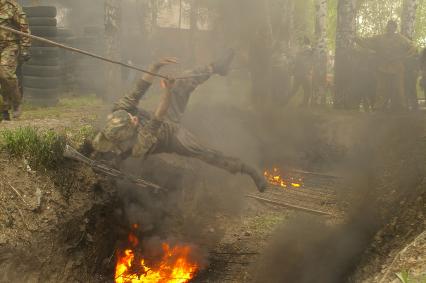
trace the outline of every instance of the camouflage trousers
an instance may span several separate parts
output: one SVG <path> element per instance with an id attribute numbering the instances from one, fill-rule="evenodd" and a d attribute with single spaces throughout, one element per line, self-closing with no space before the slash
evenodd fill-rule
<path id="1" fill-rule="evenodd" d="M 21 101 L 21 94 L 19 90 L 18 84 L 18 80 L 16 74 L 17 67 L 18 63 L 19 51 L 19 45 L 15 43 L 0 43 L 0 77 L 1 93 L 3 98 L 3 102 L 1 107 L 1 111 L 7 111 L 20 105 Z"/>
<path id="2" fill-rule="evenodd" d="M 162 135 L 158 144 L 153 153 L 174 153 L 183 156 L 197 159 L 218 168 L 222 169 L 231 173 L 231 174 L 242 173 L 243 167 L 244 165 L 242 161 L 237 158 L 227 156 L 219 151 L 213 149 L 203 144 L 189 131 L 180 125 L 172 122 L 166 122 L 163 127 L 162 131 Z"/>
<path id="3" fill-rule="evenodd" d="M 290 97 L 291 97 L 295 96 L 300 89 L 301 87 L 303 90 L 303 105 L 306 106 L 310 103 L 312 102 L 313 91 L 312 90 L 312 81 L 309 77 L 305 76 L 297 75 L 294 78 L 293 86 L 292 88 Z"/>
<path id="4" fill-rule="evenodd" d="M 170 107 L 168 113 L 168 119 L 165 121 L 160 129 L 159 142 L 153 153 L 175 153 L 184 156 L 197 159 L 216 167 L 223 169 L 233 174 L 241 173 L 244 164 L 237 158 L 230 157 L 201 143 L 192 133 L 179 124 L 189 102 L 191 95 L 196 88 L 210 78 L 210 75 L 207 67 L 185 72 L 185 75 L 193 75 L 208 74 L 194 78 L 178 80 L 172 90 L 173 95 Z"/>
<path id="5" fill-rule="evenodd" d="M 407 106 L 406 101 L 404 89 L 404 72 L 390 73 L 378 72 L 377 77 L 377 82 L 376 101 L 375 110 L 384 110 L 389 108 L 396 111 L 406 109 Z"/>

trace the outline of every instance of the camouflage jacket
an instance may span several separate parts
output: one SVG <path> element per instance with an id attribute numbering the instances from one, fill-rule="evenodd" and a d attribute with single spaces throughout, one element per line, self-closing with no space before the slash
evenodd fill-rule
<path id="1" fill-rule="evenodd" d="M 29 27 L 26 15 L 20 5 L 16 0 L 4 0 L 0 2 L 0 24 L 10 28 L 16 29 L 26 33 L 30 33 Z M 31 40 L 27 37 L 22 37 L 6 31 L 0 29 L 0 44 L 4 44 L 10 42 L 14 42 L 19 44 L 23 49 L 28 49 L 31 45 Z"/>
<path id="2" fill-rule="evenodd" d="M 421 54 L 420 57 L 420 67 L 422 71 L 422 72 L 426 73 L 426 49 L 424 49 Z"/>
<path id="3" fill-rule="evenodd" d="M 194 77 L 185 79 L 181 79 L 176 82 L 172 90 L 172 101 L 168 113 L 168 119 L 161 121 L 157 119 L 150 113 L 138 107 L 140 100 L 151 86 L 151 83 L 140 79 L 135 86 L 133 90 L 118 101 L 114 106 L 113 111 L 124 110 L 139 118 L 140 125 L 134 138 L 128 142 L 128 151 L 131 147 L 131 154 L 135 157 L 144 157 L 149 154 L 154 152 L 163 152 L 167 151 L 167 146 L 168 142 L 178 127 L 178 123 L 181 115 L 184 111 L 189 98 L 189 94 L 200 84 L 209 78 L 211 74 L 207 72 L 207 68 L 200 68 L 193 71 L 183 73 L 188 76 L 195 75 L 201 75 Z"/>
<path id="4" fill-rule="evenodd" d="M 404 65 L 406 61 L 410 56 L 414 56 L 417 52 L 416 48 L 410 40 L 401 34 L 396 33 L 394 34 L 385 34 L 363 39 L 358 39 L 357 42 L 361 46 L 375 51 L 378 57 L 378 67 L 379 71 L 386 73 L 399 73 L 404 71 Z"/>

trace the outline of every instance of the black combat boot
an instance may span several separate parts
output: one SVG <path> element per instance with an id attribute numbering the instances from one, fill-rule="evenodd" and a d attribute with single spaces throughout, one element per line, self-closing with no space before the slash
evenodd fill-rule
<path id="1" fill-rule="evenodd" d="M 13 118 L 16 119 L 20 118 L 20 117 L 22 114 L 22 110 L 20 105 L 19 105 L 15 107 L 14 106 L 13 113 Z"/>
<path id="2" fill-rule="evenodd" d="M 229 68 L 231 64 L 235 54 L 233 49 L 228 49 L 223 55 L 214 61 L 211 65 L 213 69 L 213 72 L 222 76 L 226 76 L 229 72 Z"/>
<path id="3" fill-rule="evenodd" d="M 9 121 L 11 120 L 10 117 L 9 111 L 3 111 L 2 114 L 2 121 Z"/>
<path id="4" fill-rule="evenodd" d="M 256 185 L 259 192 L 264 192 L 268 187 L 268 183 L 262 174 L 261 174 L 255 169 L 250 166 L 247 165 L 243 165 L 242 169 L 242 173 L 250 176 Z"/>

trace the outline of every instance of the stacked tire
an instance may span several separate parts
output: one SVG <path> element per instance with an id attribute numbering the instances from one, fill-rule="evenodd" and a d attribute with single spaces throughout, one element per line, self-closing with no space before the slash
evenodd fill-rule
<path id="1" fill-rule="evenodd" d="M 77 54 L 72 54 L 74 74 L 74 82 L 80 92 L 88 94 L 95 94 L 101 97 L 105 92 L 105 65 L 101 63 L 97 60 L 89 57 Z M 95 53 L 104 56 L 105 50 L 104 27 L 91 26 L 89 27 L 85 27 L 83 36 L 73 38 L 70 44 L 75 47 Z"/>
<path id="2" fill-rule="evenodd" d="M 76 89 L 76 85 L 74 79 L 76 72 L 74 68 L 74 53 L 60 48 L 59 53 L 59 63 L 61 67 L 61 77 L 62 79 L 61 92 L 64 93 L 74 92 Z M 58 42 L 67 45 L 72 45 L 72 41 L 74 36 L 71 30 L 64 28 L 58 28 L 58 32 L 57 39 Z"/>
<path id="3" fill-rule="evenodd" d="M 24 65 L 22 70 L 23 76 L 23 92 L 26 101 L 38 106 L 52 106 L 57 103 L 62 83 L 61 68 L 59 57 L 60 52 L 57 47 L 53 47 L 41 42 L 33 40 L 31 50 L 32 59 Z M 31 34 L 53 40 L 56 40 L 58 34 L 56 17 L 57 13 L 56 7 L 50 6 L 35 6 L 31 7 L 23 7 L 26 13 L 28 18 Z"/>

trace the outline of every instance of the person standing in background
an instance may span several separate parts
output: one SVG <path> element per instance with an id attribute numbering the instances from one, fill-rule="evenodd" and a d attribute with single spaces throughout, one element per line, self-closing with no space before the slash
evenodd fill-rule
<path id="1" fill-rule="evenodd" d="M 0 30 L 0 78 L 1 92 L 3 99 L 3 103 L 1 107 L 3 121 L 8 121 L 11 119 L 10 115 L 10 111 L 13 110 L 13 118 L 19 118 L 21 114 L 21 105 L 22 97 L 16 73 L 19 60 L 26 61 L 30 59 L 30 55 L 29 50 L 31 46 L 30 38 L 17 35 L 4 30 Z M 26 15 L 19 3 L 15 0 L 0 0 L 0 25 L 15 29 L 29 34 L 30 32 Z"/>

